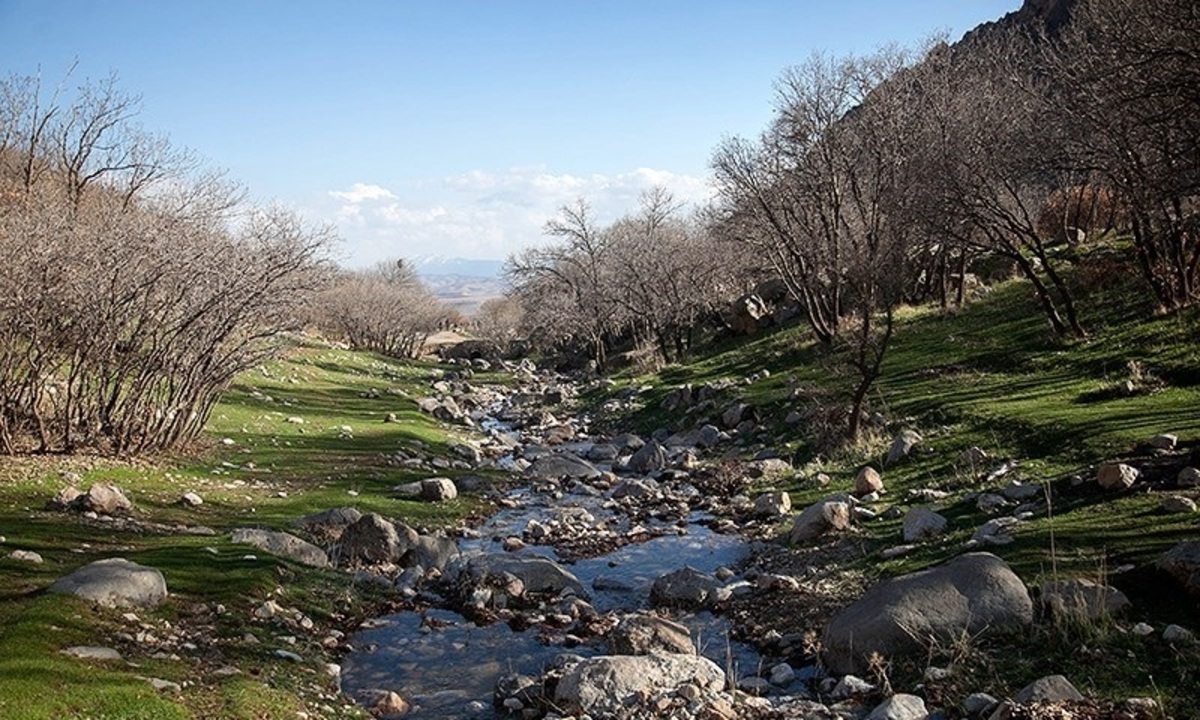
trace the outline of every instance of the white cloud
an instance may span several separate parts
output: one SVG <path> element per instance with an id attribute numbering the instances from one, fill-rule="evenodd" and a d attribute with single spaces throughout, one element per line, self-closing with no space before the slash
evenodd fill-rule
<path id="1" fill-rule="evenodd" d="M 392 199 L 396 197 L 391 191 L 378 185 L 359 183 L 354 183 L 349 191 L 328 191 L 329 195 L 351 204 L 360 204 L 369 200 Z"/>
<path id="2" fill-rule="evenodd" d="M 713 193 L 705 178 L 642 167 L 622 174 L 584 176 L 553 172 L 543 167 L 523 167 L 500 172 L 474 170 L 439 179 L 425 179 L 391 190 L 379 185 L 356 183 L 348 190 L 330 191 L 305 211 L 314 218 L 334 223 L 345 241 L 346 262 L 359 267 L 387 258 L 432 255 L 478 259 L 501 259 L 525 247 L 543 242 L 542 227 L 564 205 L 583 197 L 589 204 L 597 220 L 604 224 L 636 209 L 640 194 L 656 186 L 667 187 L 682 204 L 703 204 Z"/>

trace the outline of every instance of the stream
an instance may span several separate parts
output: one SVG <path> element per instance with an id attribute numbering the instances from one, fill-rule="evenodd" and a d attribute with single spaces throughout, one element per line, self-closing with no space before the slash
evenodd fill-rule
<path id="1" fill-rule="evenodd" d="M 350 639 L 354 650 L 342 660 L 342 690 L 352 697 L 365 698 L 376 688 L 396 691 L 412 705 L 407 718 L 498 718 L 492 700 L 497 678 L 510 673 L 537 675 L 563 652 L 588 657 L 606 652 L 603 639 L 584 641 L 561 632 L 547 632 L 536 623 L 522 632 L 503 622 L 480 626 L 453 610 L 450 602 L 437 602 L 424 612 L 403 612 L 371 620 Z M 642 523 L 654 537 L 593 558 L 564 562 L 550 545 L 529 545 L 510 553 L 500 546 L 504 537 L 521 537 L 527 526 L 570 515 L 627 529 L 629 522 L 611 500 L 612 491 L 600 492 L 585 483 L 576 483 L 564 491 L 548 491 L 534 482 L 508 493 L 506 505 L 478 527 L 478 534 L 457 541 L 463 555 L 502 553 L 511 556 L 540 556 L 552 559 L 574 574 L 590 594 L 589 602 L 597 612 L 621 615 L 649 608 L 650 587 L 658 576 L 687 566 L 711 575 L 721 568 L 733 568 L 750 555 L 749 544 L 742 536 L 716 533 L 703 523 L 710 518 L 694 512 L 682 523 Z M 688 627 L 700 653 L 724 668 L 753 673 L 762 661 L 752 647 L 729 639 L 729 621 L 708 612 L 674 612 L 671 617 Z M 486 424 L 488 432 L 514 434 L 507 424 L 490 418 Z M 496 464 L 511 467 L 511 458 Z"/>

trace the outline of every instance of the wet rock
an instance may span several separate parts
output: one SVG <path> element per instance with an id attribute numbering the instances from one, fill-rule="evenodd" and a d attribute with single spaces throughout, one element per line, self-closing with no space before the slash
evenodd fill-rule
<path id="1" fill-rule="evenodd" d="M 916 432 L 910 429 L 905 429 L 896 435 L 889 450 L 886 460 L 886 464 L 891 465 L 909 456 L 913 449 L 922 441 L 922 437 Z"/>
<path id="2" fill-rule="evenodd" d="M 1097 473 L 1097 481 L 1101 488 L 1113 490 L 1127 489 L 1135 483 L 1139 476 L 1138 470 L 1126 464 L 1120 463 L 1109 463 L 1101 466 Z"/>
<path id="3" fill-rule="evenodd" d="M 493 705 L 497 710 L 504 711 L 519 712 L 526 708 L 538 708 L 543 704 L 545 689 L 542 680 L 532 676 L 515 673 L 511 673 L 500 676 L 497 680 L 493 694 Z"/>
<path id="4" fill-rule="evenodd" d="M 570 453 L 554 453 L 541 456 L 534 460 L 525 474 L 537 477 L 554 479 L 569 478 L 594 479 L 601 475 L 600 471 L 590 463 Z"/>
<path id="5" fill-rule="evenodd" d="M 867 495 L 873 493 L 881 493 L 884 489 L 884 485 L 880 474 L 875 468 L 868 466 L 864 466 L 857 474 L 855 480 L 854 494 L 860 496 Z"/>
<path id="6" fill-rule="evenodd" d="M 1117 614 L 1129 606 L 1130 602 L 1126 595 L 1114 587 L 1099 584 L 1087 579 L 1073 579 L 1043 583 L 1040 589 L 1040 601 L 1046 609 L 1061 616 L 1073 616 L 1088 619 L 1096 619 Z"/>
<path id="7" fill-rule="evenodd" d="M 457 488 L 451 479 L 444 477 L 437 477 L 426 479 L 421 481 L 421 499 L 437 502 L 452 500 L 456 498 L 458 494 Z"/>
<path id="8" fill-rule="evenodd" d="M 661 471 L 668 466 L 668 460 L 666 450 L 657 440 L 652 440 L 634 453 L 627 463 L 628 470 L 634 473 L 645 475 Z"/>
<path id="9" fill-rule="evenodd" d="M 795 672 L 791 665 L 787 663 L 780 663 L 773 666 L 770 670 L 769 679 L 772 684 L 781 687 L 785 687 L 795 680 Z"/>
<path id="10" fill-rule="evenodd" d="M 377 690 L 368 692 L 365 699 L 371 715 L 382 720 L 393 720 L 408 714 L 411 708 L 410 704 L 401 696 L 397 693 L 392 691 Z"/>
<path id="11" fill-rule="evenodd" d="M 247 544 L 277 556 L 287 558 L 312 567 L 327 567 L 331 564 L 324 550 L 294 535 L 283 532 L 251 528 L 234 529 L 230 540 L 235 544 Z"/>
<path id="12" fill-rule="evenodd" d="M 627 615 L 609 633 L 606 637 L 610 653 L 614 655 L 645 655 L 654 652 L 686 654 L 696 655 L 696 649 L 687 627 L 667 619 L 652 615 L 643 614 Z"/>
<path id="13" fill-rule="evenodd" d="M 110 558 L 93 562 L 55 581 L 49 588 L 48 592 L 75 595 L 107 607 L 155 607 L 167 598 L 167 587 L 161 572 L 156 569 L 140 565 L 121 558 Z"/>
<path id="14" fill-rule="evenodd" d="M 638 698 L 660 692 L 676 691 L 686 684 L 693 684 L 706 691 L 716 692 L 724 688 L 725 673 L 712 661 L 696 655 L 664 654 L 652 654 L 639 656 L 600 656 L 583 660 L 566 670 L 555 690 L 555 704 L 566 713 L 586 713 L 595 717 L 621 717 L 627 714 L 627 707 Z"/>
<path id="15" fill-rule="evenodd" d="M 787 492 L 774 492 L 761 495 L 754 501 L 754 515 L 771 518 L 786 515 L 791 512 L 792 506 L 790 496 Z"/>
<path id="16" fill-rule="evenodd" d="M 721 585 L 714 577 L 689 567 L 678 570 L 662 575 L 653 582 L 650 595 L 651 603 L 656 606 L 696 609 L 710 608 L 718 602 L 718 591 Z"/>
<path id="17" fill-rule="evenodd" d="M 426 569 L 434 569 L 443 570 L 459 553 L 458 545 L 452 538 L 436 535 L 420 535 L 401 559 L 401 564 L 407 567 L 419 566 Z"/>
<path id="18" fill-rule="evenodd" d="M 846 495 L 833 495 L 811 505 L 795 518 L 790 535 L 790 542 L 794 544 L 808 541 L 829 533 L 848 530 L 851 526 L 851 514 L 852 502 Z"/>
<path id="19" fill-rule="evenodd" d="M 905 542 L 911 543 L 943 534 L 949 524 L 946 518 L 928 507 L 915 507 L 906 514 L 903 525 L 903 538 Z"/>
<path id="20" fill-rule="evenodd" d="M 542 595 L 556 595 L 570 593 L 582 598 L 587 598 L 588 594 L 576 577 L 562 566 L 547 558 L 530 556 L 516 556 L 508 554 L 488 554 L 471 557 L 468 561 L 464 573 L 467 589 L 471 591 L 483 585 L 507 584 L 510 578 L 519 581 L 523 590 L 515 595 L 522 596 L 527 593 Z"/>
<path id="21" fill-rule="evenodd" d="M 338 564 L 345 565 L 387 563 L 397 562 L 416 543 L 418 536 L 416 532 L 404 525 L 391 522 L 377 513 L 368 513 L 343 531 L 338 554 Z"/>
<path id="22" fill-rule="evenodd" d="M 593 445 L 586 455 L 587 460 L 597 463 L 610 463 L 616 460 L 619 456 L 619 449 L 613 444 L 604 443 Z"/>
<path id="23" fill-rule="evenodd" d="M 873 709 L 866 720 L 925 720 L 928 716 L 928 712 L 922 698 L 914 695 L 900 693 L 892 696 Z"/>
<path id="24" fill-rule="evenodd" d="M 864 672 L 869 668 L 868 657 L 873 651 L 894 660 L 907 654 L 923 652 L 925 647 L 914 638 L 934 638 L 946 643 L 966 632 L 973 635 L 987 629 L 1026 626 L 1033 622 L 1033 605 L 1025 585 L 1002 560 L 988 553 L 968 553 L 934 568 L 884 581 L 872 587 L 860 599 L 838 613 L 825 628 L 823 642 L 826 665 L 836 673 Z"/>

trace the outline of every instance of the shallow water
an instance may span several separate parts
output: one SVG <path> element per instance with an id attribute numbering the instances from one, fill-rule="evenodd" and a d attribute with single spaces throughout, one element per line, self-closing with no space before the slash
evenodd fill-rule
<path id="1" fill-rule="evenodd" d="M 408 718 L 496 718 L 491 701 L 496 678 L 507 673 L 537 674 L 557 655 L 565 652 L 588 656 L 600 653 L 598 648 L 549 646 L 540 642 L 536 628 L 519 633 L 502 623 L 479 627 L 454 612 L 432 609 L 424 614 L 402 613 L 378 619 L 372 627 L 356 634 L 351 641 L 356 650 L 343 660 L 342 689 L 353 697 L 376 687 L 397 691 L 414 706 Z M 691 524 L 686 535 L 669 535 L 621 548 L 611 554 L 566 565 L 591 592 L 591 602 L 600 612 L 645 609 L 654 578 L 687 565 L 709 574 L 722 566 L 731 566 L 748 556 L 748 545 L 741 537 L 716 534 L 702 525 Z M 755 670 L 760 660 L 752 647 L 728 640 L 729 621 L 706 612 L 684 615 L 676 619 L 689 627 L 701 653 L 725 669 L 731 662 L 744 673 Z M 502 511 L 486 526 L 498 535 L 517 534 L 530 517 L 546 518 L 547 506 Z M 483 540 L 463 541 L 464 551 L 496 550 L 487 529 Z M 555 557 L 552 548 L 532 545 L 520 552 Z M 601 579 L 600 590 L 594 590 L 597 578 Z"/>

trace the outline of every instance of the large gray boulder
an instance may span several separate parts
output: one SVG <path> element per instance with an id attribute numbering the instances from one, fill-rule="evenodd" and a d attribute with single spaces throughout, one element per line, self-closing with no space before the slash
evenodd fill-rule
<path id="1" fill-rule="evenodd" d="M 922 506 L 911 509 L 904 518 L 902 532 L 904 541 L 910 543 L 937 536 L 945 533 L 949 521 L 943 516 L 928 507 Z"/>
<path id="2" fill-rule="evenodd" d="M 886 460 L 886 464 L 891 465 L 909 456 L 913 449 L 922 441 L 922 437 L 916 432 L 910 429 L 905 429 L 896 435 L 890 448 Z"/>
<path id="3" fill-rule="evenodd" d="M 835 495 L 823 499 L 809 506 L 794 519 L 789 541 L 794 544 L 809 541 L 831 532 L 845 531 L 851 527 L 852 517 L 852 499 L 843 495 Z"/>
<path id="4" fill-rule="evenodd" d="M 338 554 L 339 564 L 344 565 L 386 563 L 397 562 L 417 541 L 418 535 L 415 531 L 400 523 L 394 523 L 376 513 L 368 513 L 343 531 Z"/>
<path id="5" fill-rule="evenodd" d="M 121 489 L 112 484 L 104 483 L 96 483 L 91 486 L 87 492 L 76 501 L 78 507 L 84 511 L 90 511 L 105 515 L 115 515 L 130 512 L 134 506 Z"/>
<path id="6" fill-rule="evenodd" d="M 454 482 L 450 478 L 442 477 L 435 477 L 421 481 L 421 490 L 420 495 L 422 499 L 438 502 L 452 500 L 456 498 L 458 494 L 457 488 Z"/>
<path id="7" fill-rule="evenodd" d="M 594 479 L 600 476 L 601 472 L 590 463 L 570 453 L 554 453 L 538 457 L 527 470 L 525 474 L 537 477 L 557 479 L 566 478 Z"/>
<path id="8" fill-rule="evenodd" d="M 122 558 L 109 558 L 88 564 L 54 582 L 47 591 L 54 593 L 71 594 L 107 607 L 155 607 L 167 598 L 167 587 L 162 573 L 156 569 L 140 565 Z"/>
<path id="9" fill-rule="evenodd" d="M 643 475 L 658 472 L 666 468 L 668 464 L 666 449 L 657 440 L 652 440 L 634 453 L 628 462 L 627 467 L 632 472 Z"/>
<path id="10" fill-rule="evenodd" d="M 486 554 L 473 557 L 467 562 L 464 577 L 469 589 L 475 586 L 504 583 L 506 576 L 520 581 L 524 594 L 555 595 L 570 593 L 586 600 L 588 594 L 575 575 L 550 559 L 536 556 L 516 556 L 509 554 Z"/>
<path id="11" fill-rule="evenodd" d="M 927 641 L 948 642 L 965 634 L 974 635 L 987 629 L 1030 625 L 1033 619 L 1033 604 L 1024 584 L 1000 558 L 988 553 L 970 553 L 933 568 L 881 582 L 868 590 L 860 599 L 838 613 L 825 628 L 823 639 L 826 666 L 836 674 L 869 672 L 868 656 L 876 652 L 889 659 L 925 652 Z"/>
<path id="12" fill-rule="evenodd" d="M 696 654 L 696 649 L 687 627 L 673 621 L 653 615 L 643 614 L 635 614 L 624 617 L 609 633 L 606 638 L 610 652 L 615 655 L 646 655 L 654 652 L 684 654 Z"/>
<path id="13" fill-rule="evenodd" d="M 601 656 L 582 660 L 566 671 L 555 689 L 555 704 L 562 712 L 612 718 L 628 716 L 628 707 L 637 697 L 676 689 L 686 684 L 696 685 L 704 691 L 719 692 L 725 684 L 725 674 L 715 663 L 701 656 L 678 654 L 651 654 L 638 656 Z"/>
<path id="14" fill-rule="evenodd" d="M 695 609 L 710 608 L 718 602 L 718 591 L 721 583 L 712 576 L 688 567 L 662 575 L 654 581 L 650 594 L 651 603 L 656 606 Z"/>
<path id="15" fill-rule="evenodd" d="M 283 532 L 251 528 L 240 528 L 233 531 L 231 541 L 236 544 L 247 544 L 274 555 L 290 559 L 314 567 L 327 567 L 331 564 L 324 550 L 296 536 Z"/>
<path id="16" fill-rule="evenodd" d="M 427 570 L 432 569 L 444 570 L 453 558 L 459 554 L 458 546 L 454 539 L 447 537 L 435 535 L 420 535 L 402 559 L 402 564 L 409 567 L 419 566 Z"/>

